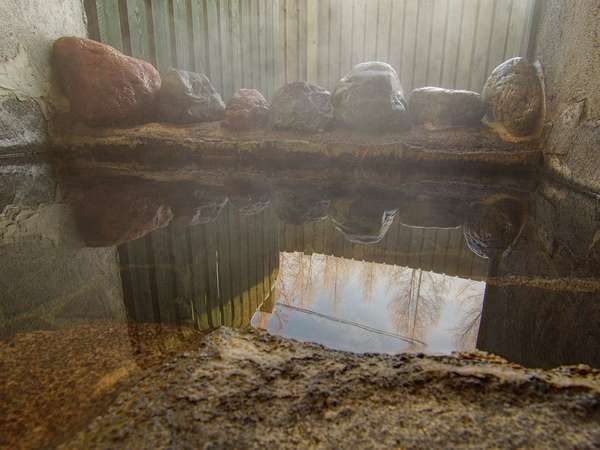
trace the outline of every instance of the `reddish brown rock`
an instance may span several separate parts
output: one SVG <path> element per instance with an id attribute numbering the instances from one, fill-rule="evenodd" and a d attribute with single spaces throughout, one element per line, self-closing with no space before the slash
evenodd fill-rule
<path id="1" fill-rule="evenodd" d="M 93 247 L 99 247 L 116 246 L 128 241 L 138 239 L 151 232 L 169 224 L 173 218 L 173 212 L 166 202 L 150 190 L 146 192 L 142 186 L 97 186 L 86 191 L 81 195 L 76 210 L 78 226 L 86 245 Z"/>
<path id="2" fill-rule="evenodd" d="M 160 75 L 152 65 L 144 61 L 127 56 L 111 47 L 88 39 L 73 37 L 65 37 L 57 40 L 54 45 L 53 60 L 61 86 L 71 102 L 71 108 L 73 112 L 87 122 L 93 124 L 125 124 L 140 123 L 149 119 L 154 111 L 161 83 Z"/>
<path id="3" fill-rule="evenodd" d="M 268 118 L 269 106 L 267 101 L 259 91 L 254 89 L 239 89 L 226 105 L 225 116 L 223 126 L 233 130 L 244 130 L 261 127 L 265 125 Z"/>

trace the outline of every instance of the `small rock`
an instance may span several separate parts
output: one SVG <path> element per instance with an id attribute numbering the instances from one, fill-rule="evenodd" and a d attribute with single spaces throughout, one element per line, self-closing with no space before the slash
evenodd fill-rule
<path id="1" fill-rule="evenodd" d="M 277 91 L 273 98 L 269 115 L 269 119 L 273 128 L 293 130 L 303 132 L 317 132 L 325 130 L 333 119 L 333 110 L 330 99 L 330 93 L 323 88 L 306 82 L 297 81 L 286 85 Z"/>
<path id="2" fill-rule="evenodd" d="M 381 62 L 366 62 L 357 65 L 344 77 L 339 81 L 332 95 L 332 101 L 334 108 L 336 120 L 344 126 L 365 131 L 394 131 L 406 129 L 410 124 L 402 87 L 396 71 L 388 64 Z"/>
<path id="3" fill-rule="evenodd" d="M 462 127 L 479 126 L 483 115 L 483 105 L 480 94 L 472 91 L 444 89 L 437 87 L 424 87 L 413 90 L 409 99 L 409 111 L 415 124 L 422 125 L 430 129 L 441 129 L 453 127 Z"/>
<path id="4" fill-rule="evenodd" d="M 484 123 L 496 130 L 506 138 L 520 138 L 532 135 L 538 127 L 543 109 L 542 87 L 535 67 L 524 58 L 518 57 L 508 60 L 495 68 L 485 84 L 482 93 L 482 98 L 485 109 Z"/>
<path id="5" fill-rule="evenodd" d="M 175 123 L 188 123 L 214 121 L 223 119 L 225 111 L 225 105 L 220 95 L 214 88 L 207 77 L 203 74 L 175 69 L 171 69 L 162 77 L 162 87 L 160 91 L 160 115 L 162 120 Z"/>
<path id="6" fill-rule="evenodd" d="M 144 61 L 124 55 L 112 47 L 88 39 L 73 37 L 63 37 L 54 42 L 53 61 L 62 89 L 70 100 L 72 111 L 88 123 L 97 125 L 141 123 L 151 118 L 155 111 L 156 102 L 161 84 L 161 79 L 157 70 L 150 64 Z"/>
<path id="7" fill-rule="evenodd" d="M 269 106 L 267 101 L 259 91 L 254 89 L 240 89 L 234 95 L 227 104 L 225 111 L 225 118 L 223 124 L 224 127 L 234 130 L 243 130 L 259 128 L 265 125 L 268 119 Z"/>

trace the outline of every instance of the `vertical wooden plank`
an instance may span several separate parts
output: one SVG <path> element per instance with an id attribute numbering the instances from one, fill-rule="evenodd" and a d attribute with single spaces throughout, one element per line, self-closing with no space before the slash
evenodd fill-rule
<path id="1" fill-rule="evenodd" d="M 249 4 L 249 11 L 250 37 L 249 35 L 250 43 L 250 65 L 252 73 L 252 87 L 260 90 L 260 70 L 259 39 L 258 0 L 248 0 Z"/>
<path id="2" fill-rule="evenodd" d="M 446 35 L 444 40 L 445 46 L 445 50 L 443 58 L 442 74 L 442 78 L 440 86 L 447 88 L 455 88 L 455 84 L 457 75 L 457 66 L 459 53 L 460 39 L 462 24 L 464 0 L 448 0 L 447 25 Z"/>
<path id="3" fill-rule="evenodd" d="M 477 20 L 477 28 L 474 45 L 473 58 L 471 62 L 469 84 L 469 89 L 477 91 L 481 90 L 486 79 L 488 58 L 493 36 L 492 32 L 495 16 L 495 6 L 496 0 L 480 0 L 478 4 L 479 8 L 479 14 Z"/>
<path id="4" fill-rule="evenodd" d="M 449 0 L 436 0 L 433 13 L 432 31 L 430 47 L 430 52 L 426 85 L 433 86 L 440 86 L 442 81 L 442 75 L 444 59 L 446 54 L 446 37 L 448 25 L 448 4 Z"/>
<path id="5" fill-rule="evenodd" d="M 191 70 L 195 70 L 192 63 L 191 52 L 192 46 L 190 40 L 191 29 L 190 31 L 188 28 L 189 21 L 188 0 L 173 0 L 174 28 L 176 61 L 178 69 Z"/>
<path id="6" fill-rule="evenodd" d="M 367 61 L 373 61 L 377 59 L 377 46 L 378 24 L 378 10 L 379 0 L 368 0 L 366 5 L 365 30 L 365 50 L 364 59 Z"/>
<path id="7" fill-rule="evenodd" d="M 99 33 L 101 41 L 123 52 L 123 42 L 120 24 L 119 4 L 119 0 L 96 0 L 97 13 Z"/>
<path id="8" fill-rule="evenodd" d="M 148 26 L 150 22 L 145 0 L 127 0 L 127 10 L 130 34 L 131 52 L 132 56 L 151 62 L 155 64 L 154 56 L 151 51 L 150 36 Z"/>
<path id="9" fill-rule="evenodd" d="M 237 213 L 239 221 L 239 230 L 240 238 L 239 247 L 240 269 L 240 281 L 242 300 L 242 308 L 243 313 L 242 318 L 243 323 L 249 323 L 251 318 L 250 284 L 249 249 L 249 233 L 248 216 L 241 216 Z"/>
<path id="10" fill-rule="evenodd" d="M 330 0 L 330 18 L 329 41 L 330 50 L 329 51 L 329 58 L 328 81 L 326 87 L 331 90 L 336 84 L 340 77 L 340 54 L 339 50 L 341 35 L 341 2 L 344 0 Z"/>
<path id="11" fill-rule="evenodd" d="M 389 53 L 389 46 L 391 27 L 392 0 L 379 0 L 378 11 L 378 22 L 377 43 L 376 48 L 377 60 L 386 62 L 390 62 Z"/>
<path id="12" fill-rule="evenodd" d="M 366 21 L 365 23 L 366 15 L 366 0 L 354 0 L 353 3 L 352 49 L 352 64 L 353 66 L 366 61 L 365 54 L 365 39 Z"/>
<path id="13" fill-rule="evenodd" d="M 177 323 L 177 318 L 175 306 L 175 300 L 176 296 L 175 287 L 175 270 L 170 243 L 170 228 L 165 228 L 152 233 L 147 238 L 151 240 L 151 244 L 154 252 L 155 272 L 157 291 L 157 297 L 160 313 L 161 321 L 165 323 Z"/>
<path id="14" fill-rule="evenodd" d="M 404 36 L 405 10 L 406 0 L 394 0 L 392 3 L 391 22 L 390 47 L 388 52 L 389 56 L 389 62 L 396 70 L 401 77 L 401 68 L 406 64 L 402 59 L 403 54 Z M 404 80 L 401 79 L 402 85 L 404 86 Z"/>
<path id="15" fill-rule="evenodd" d="M 329 82 L 329 63 L 328 65 L 330 51 L 329 38 L 329 28 L 330 24 L 329 19 L 329 0 L 319 0 L 318 5 L 318 28 L 317 71 L 318 83 L 320 86 L 327 87 Z"/>
<path id="16" fill-rule="evenodd" d="M 508 28 L 511 10 L 511 2 L 506 0 L 497 0 L 492 30 L 490 30 L 491 36 L 491 45 L 487 57 L 485 74 L 487 78 L 493 69 L 495 67 L 504 61 L 505 42 L 507 38 Z"/>
<path id="17" fill-rule="evenodd" d="M 259 78 L 258 89 L 262 92 L 266 92 L 267 71 L 266 60 L 266 49 L 267 45 L 266 34 L 266 9 L 265 0 L 258 0 L 257 7 L 257 19 L 258 39 L 257 43 L 258 49 L 258 56 Z"/>
<path id="18" fill-rule="evenodd" d="M 281 14 L 282 8 L 281 4 L 283 0 L 273 0 L 271 3 L 273 8 L 272 15 L 273 19 L 272 23 L 273 31 L 273 74 L 272 87 L 270 97 L 283 85 L 285 76 L 284 64 L 283 57 L 285 44 L 284 40 L 283 29 L 281 18 Z"/>
<path id="19" fill-rule="evenodd" d="M 417 26 L 416 47 L 416 54 L 414 62 L 414 70 L 413 74 L 412 89 L 421 87 L 427 84 L 427 72 L 429 61 L 429 53 L 432 36 L 432 26 L 433 0 L 420 0 L 418 6 Z"/>
<path id="20" fill-rule="evenodd" d="M 307 76 L 306 61 L 307 44 L 306 13 L 306 0 L 297 0 L 298 16 L 298 45 L 298 80 L 306 80 Z"/>
<path id="21" fill-rule="evenodd" d="M 241 13 L 239 0 L 230 0 L 230 9 L 229 7 L 230 21 L 231 37 L 230 41 L 232 57 L 230 63 L 230 68 L 232 76 L 232 92 L 234 93 L 239 89 L 243 87 L 242 78 L 242 60 L 241 56 L 242 52 L 241 45 L 241 20 L 240 13 Z"/>
<path id="22" fill-rule="evenodd" d="M 225 101 L 229 99 L 233 93 L 232 59 L 232 52 L 231 33 L 229 17 L 230 0 L 219 0 L 218 3 L 219 9 L 218 13 L 219 17 L 219 37 L 218 44 L 220 48 L 220 59 L 222 82 L 222 88 L 221 93 Z M 214 42 L 215 46 L 218 42 Z"/>
<path id="23" fill-rule="evenodd" d="M 256 240 L 256 215 L 247 216 L 248 232 L 248 269 L 250 308 L 250 318 L 251 318 L 258 306 L 259 302 L 258 279 L 259 279 L 258 270 L 258 244 Z"/>
<path id="24" fill-rule="evenodd" d="M 469 85 L 469 77 L 471 68 L 473 48 L 477 23 L 478 7 L 478 0 L 464 0 L 463 16 L 462 17 L 462 27 L 460 33 L 457 68 L 455 83 L 456 88 L 461 89 L 468 89 Z"/>
<path id="25" fill-rule="evenodd" d="M 210 69 L 209 77 L 212 83 L 219 92 L 223 93 L 223 86 L 221 60 L 221 51 L 222 49 L 220 41 L 219 22 L 219 9 L 218 0 L 206 0 L 208 32 L 207 37 L 209 49 Z"/>
<path id="26" fill-rule="evenodd" d="M 299 57 L 298 52 L 298 0 L 285 0 L 285 26 L 286 30 L 285 35 L 286 63 L 286 83 L 288 83 L 299 80 L 299 70 L 298 61 Z"/>
<path id="27" fill-rule="evenodd" d="M 250 16 L 250 3 L 246 0 L 240 0 L 239 6 L 240 12 L 240 17 L 241 65 L 242 87 L 247 88 L 251 88 L 253 85 L 251 65 L 251 47 Z"/>
<path id="28" fill-rule="evenodd" d="M 209 75 L 208 47 L 207 38 L 207 22 L 205 13 L 204 0 L 192 0 L 191 4 L 192 24 L 193 48 L 194 53 L 195 71 Z"/>
<path id="29" fill-rule="evenodd" d="M 187 228 L 187 243 L 191 258 L 190 264 L 191 266 L 191 275 L 193 291 L 193 298 L 194 310 L 196 315 L 195 319 L 197 326 L 200 330 L 208 330 L 210 327 L 208 315 L 209 314 L 208 297 L 207 262 L 207 252 L 204 243 L 203 231 L 204 227 L 203 225 L 192 226 Z"/>
<path id="30" fill-rule="evenodd" d="M 171 44 L 171 27 L 168 8 L 168 2 L 161 0 L 152 0 L 152 21 L 154 32 L 154 44 L 156 65 L 160 71 L 166 71 L 173 66 L 173 58 Z"/>
<path id="31" fill-rule="evenodd" d="M 223 325 L 228 326 L 232 326 L 233 322 L 232 287 L 231 264 L 230 259 L 229 220 L 229 211 L 231 208 L 227 207 L 225 211 L 221 214 L 217 220 L 218 269 L 218 277 L 220 296 L 220 302 L 223 314 L 222 320 Z"/>
<path id="32" fill-rule="evenodd" d="M 337 76 L 338 80 L 351 70 L 353 66 L 352 61 L 352 43 L 353 35 L 352 31 L 353 23 L 353 1 L 344 1 L 340 6 L 341 10 L 340 45 L 339 53 L 340 55 L 340 67 Z"/>
<path id="33" fill-rule="evenodd" d="M 135 310 L 135 320 L 141 322 L 153 322 L 159 318 L 155 318 L 152 301 L 152 294 L 148 266 L 148 260 L 146 252 L 146 244 L 143 238 L 128 242 L 126 245 L 128 258 L 128 267 L 131 283 L 132 302 Z"/>
<path id="34" fill-rule="evenodd" d="M 405 8 L 403 44 L 401 73 L 400 76 L 406 92 L 410 92 L 414 88 L 413 81 L 413 69 L 415 64 L 416 54 L 417 19 L 418 15 L 418 0 L 406 0 Z"/>
<path id="35" fill-rule="evenodd" d="M 218 258 L 217 254 L 218 250 L 217 241 L 218 243 L 217 226 L 216 222 L 212 222 L 203 226 L 203 240 L 206 251 L 206 275 L 208 287 L 208 304 L 209 312 L 208 317 L 211 327 L 217 327 L 223 325 L 223 320 L 221 304 L 221 294 L 218 283 Z"/>
<path id="36" fill-rule="evenodd" d="M 232 297 L 233 326 L 238 327 L 245 325 L 244 318 L 243 290 L 241 272 L 241 240 L 245 239 L 240 226 L 240 213 L 232 208 L 226 208 L 229 215 L 229 230 L 228 230 L 230 246 L 230 269 Z"/>
<path id="37" fill-rule="evenodd" d="M 529 0 L 513 0 L 512 4 L 511 15 L 509 26 L 508 39 L 506 43 L 506 49 L 504 59 L 506 60 L 516 56 L 521 56 L 521 49 L 523 41 L 523 37 L 526 32 L 527 16 Z"/>
<path id="38" fill-rule="evenodd" d="M 307 41 L 306 61 L 307 81 L 314 83 L 318 83 L 318 46 L 319 38 L 318 34 L 319 28 L 319 13 L 318 0 L 306 0 L 306 43 Z"/>
<path id="39" fill-rule="evenodd" d="M 274 25 L 274 19 L 273 15 L 274 1 L 265 1 L 265 38 L 264 61 L 263 79 L 264 91 L 262 92 L 265 98 L 269 98 L 273 95 L 274 75 L 274 63 L 275 59 L 274 54 L 275 50 L 274 45 L 279 43 L 279 41 L 275 42 L 273 33 Z"/>

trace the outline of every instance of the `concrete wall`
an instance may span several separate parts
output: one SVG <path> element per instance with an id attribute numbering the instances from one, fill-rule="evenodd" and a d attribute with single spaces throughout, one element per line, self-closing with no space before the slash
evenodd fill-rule
<path id="1" fill-rule="evenodd" d="M 84 248 L 70 209 L 63 200 L 61 184 L 47 160 L 48 141 L 47 122 L 53 112 L 64 107 L 64 102 L 54 87 L 50 62 L 52 44 L 56 38 L 65 35 L 86 36 L 86 25 L 82 0 L 0 0 L 0 186 L 0 338 L 16 332 L 69 325 L 83 320 L 102 319 L 125 320 L 116 248 Z"/>
<path id="2" fill-rule="evenodd" d="M 535 56 L 543 63 L 547 87 L 548 117 L 545 138 L 545 159 L 547 167 L 571 181 L 600 193 L 600 2 L 596 0 L 539 0 L 540 4 L 534 50 Z"/>
<path id="3" fill-rule="evenodd" d="M 86 24 L 82 0 L 1 0 L 0 5 L 0 28 L 2 35 L 0 42 L 0 155 L 31 150 L 43 151 L 47 138 L 46 118 L 54 109 L 63 107 L 63 102 L 53 87 L 50 60 L 52 44 L 59 36 L 70 35 L 86 36 Z"/>

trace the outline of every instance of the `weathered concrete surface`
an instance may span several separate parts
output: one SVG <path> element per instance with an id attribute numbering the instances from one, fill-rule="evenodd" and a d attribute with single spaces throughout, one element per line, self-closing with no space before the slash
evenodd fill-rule
<path id="1" fill-rule="evenodd" d="M 0 153 L 13 152 L 19 149 L 29 150 L 33 147 L 39 147 L 47 141 L 45 125 L 39 117 L 53 109 L 61 109 L 65 105 L 51 83 L 52 78 L 50 60 L 51 49 L 54 40 L 64 35 L 86 36 L 86 29 L 83 2 L 79 0 L 49 0 L 41 1 L 3 0 L 0 4 L 0 28 L 2 32 L 0 43 Z M 21 129 L 15 130 L 15 123 L 21 123 Z"/>
<path id="2" fill-rule="evenodd" d="M 554 448 L 593 447 L 600 444 L 600 373 L 585 366 L 558 369 L 553 371 L 527 370 L 482 353 L 445 357 L 361 355 L 326 350 L 318 346 L 285 340 L 254 331 L 246 333 L 222 328 L 208 335 L 198 348 L 147 372 L 140 382 L 117 397 L 107 413 L 94 420 L 88 428 L 60 448 L 440 448 L 476 448 L 499 447 Z"/>
<path id="3" fill-rule="evenodd" d="M 600 193 L 600 158 L 598 153 L 600 146 L 600 52 L 597 45 L 600 40 L 600 3 L 595 0 L 546 0 L 540 4 L 539 24 L 536 39 L 535 57 L 539 59 L 543 65 L 546 84 L 547 114 L 545 157 L 546 166 L 556 173 L 575 183 Z"/>
<path id="4" fill-rule="evenodd" d="M 115 248 L 96 249 L 84 248 L 70 207 L 62 201 L 60 192 L 49 166 L 42 164 L 0 165 L 0 338 L 12 335 L 18 331 L 55 328 L 86 318 L 110 318 L 123 321 L 125 317 L 122 301 L 121 281 Z"/>

